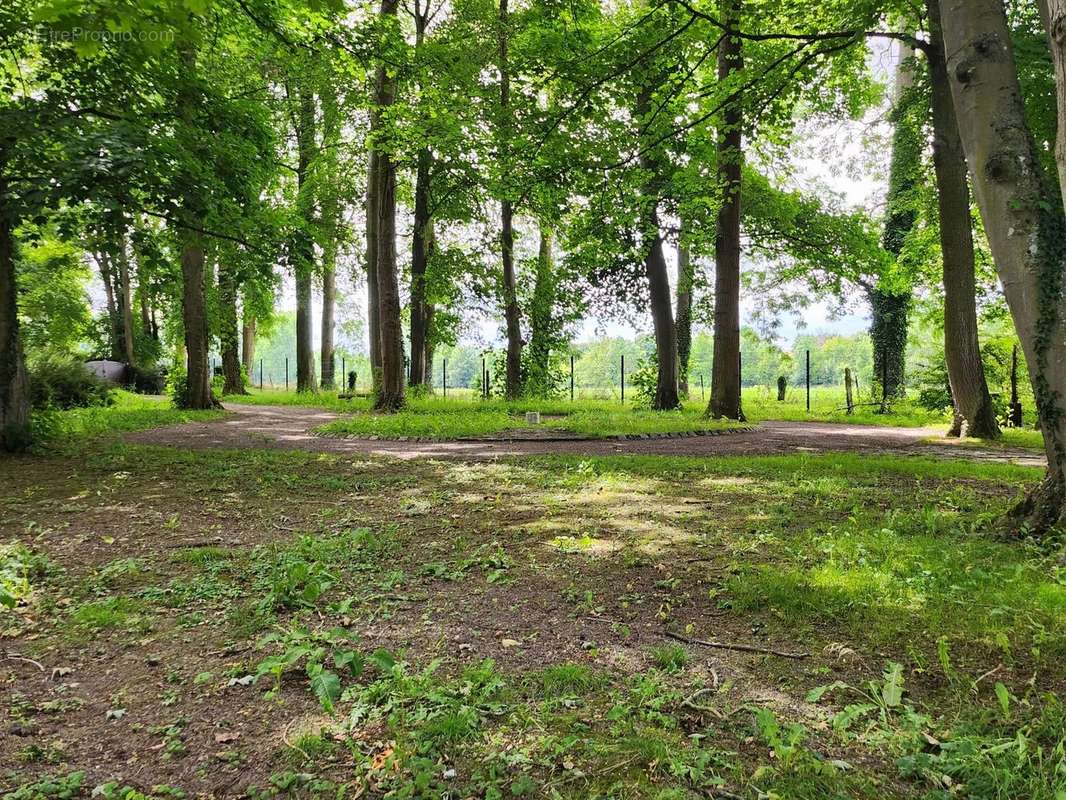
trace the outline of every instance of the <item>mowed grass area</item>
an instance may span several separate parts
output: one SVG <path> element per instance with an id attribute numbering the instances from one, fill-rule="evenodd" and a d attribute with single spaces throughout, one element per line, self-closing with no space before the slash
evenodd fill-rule
<path id="1" fill-rule="evenodd" d="M 653 457 L 542 457 L 490 462 L 401 462 L 283 451 L 189 451 L 102 443 L 67 457 L 23 457 L 0 462 L 1 575 L 16 606 L 0 613 L 5 652 L 38 661 L 0 660 L 8 696 L 0 754 L 0 781 L 17 800 L 87 795 L 171 797 L 204 794 L 254 797 L 819 798 L 977 798 L 1059 800 L 1066 789 L 1066 582 L 1060 541 L 1037 545 L 999 540 L 986 528 L 1041 472 L 1008 464 L 860 455 L 810 455 L 700 459 Z M 668 638 L 665 633 L 808 655 L 802 659 L 718 649 Z"/>
<path id="2" fill-rule="evenodd" d="M 705 403 L 692 396 L 679 411 L 655 412 L 637 407 L 629 400 L 578 397 L 573 403 L 567 398 L 546 400 L 530 399 L 507 401 L 499 398 L 483 399 L 465 390 L 451 390 L 446 398 L 439 394 L 410 396 L 405 411 L 391 415 L 372 413 L 370 397 L 339 398 L 336 392 L 298 393 L 266 389 L 244 396 L 226 397 L 225 402 L 307 406 L 324 408 L 347 416 L 323 428 L 328 432 L 390 438 L 402 436 L 437 438 L 456 438 L 487 435 L 525 427 L 525 411 L 539 411 L 544 417 L 543 425 L 566 429 L 585 436 L 690 432 L 735 427 L 735 423 L 707 419 Z M 947 426 L 949 421 L 943 413 L 926 411 L 908 400 L 895 404 L 890 414 L 878 414 L 874 408 L 860 405 L 851 416 L 843 408 L 843 388 L 831 387 L 812 387 L 811 412 L 806 411 L 806 393 L 792 388 L 782 404 L 766 387 L 750 387 L 744 390 L 744 409 L 749 421 L 778 420 L 831 422 L 912 427 Z"/>
<path id="3" fill-rule="evenodd" d="M 48 448 L 76 446 L 101 435 L 137 431 L 167 425 L 195 421 L 204 422 L 222 418 L 225 412 L 217 410 L 203 411 L 188 411 L 175 408 L 170 398 L 140 395 L 117 388 L 113 393 L 112 405 L 56 411 L 34 412 L 33 420 L 34 442 L 39 447 Z"/>

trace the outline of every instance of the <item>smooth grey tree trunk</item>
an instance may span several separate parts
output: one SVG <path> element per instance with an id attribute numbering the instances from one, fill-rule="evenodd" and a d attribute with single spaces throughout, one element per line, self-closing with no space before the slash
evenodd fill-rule
<path id="1" fill-rule="evenodd" d="M 1066 262 L 1066 230 L 1061 191 L 1053 188 L 1042 170 L 1036 145 L 1027 122 L 1010 35 L 1002 0 L 949 0 L 943 3 L 941 18 L 949 79 L 961 138 L 981 215 L 996 266 L 1029 369 L 1048 461 L 1047 477 L 1009 516 L 1014 530 L 1041 534 L 1061 521 L 1066 500 L 1066 356 L 1066 297 L 1063 293 L 1063 275 Z M 1066 87 L 1058 85 L 1060 103 Z"/>
<path id="2" fill-rule="evenodd" d="M 940 0 L 926 0 L 931 36 L 926 51 L 929 64 L 932 101 L 933 157 L 938 196 L 939 228 L 943 267 L 945 357 L 956 418 L 961 423 L 957 434 L 983 438 L 997 438 L 1000 433 L 986 380 L 979 342 L 976 301 L 974 248 L 966 163 L 952 101 L 940 27 Z"/>

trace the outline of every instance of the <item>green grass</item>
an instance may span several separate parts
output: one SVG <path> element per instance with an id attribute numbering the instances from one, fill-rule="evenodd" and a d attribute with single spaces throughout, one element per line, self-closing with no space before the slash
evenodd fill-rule
<path id="1" fill-rule="evenodd" d="M 35 444 L 47 448 L 74 445 L 92 438 L 110 434 L 129 432 L 193 421 L 209 421 L 221 418 L 225 411 L 189 411 L 176 409 L 168 398 L 140 395 L 117 389 L 114 394 L 115 402 L 109 406 L 82 408 L 61 411 L 35 412 L 33 420 Z"/>
<path id="2" fill-rule="evenodd" d="M 538 411 L 546 417 L 543 423 L 589 436 L 686 432 L 729 427 L 731 423 L 705 419 L 706 401 L 696 393 L 685 402 L 682 411 L 656 412 L 635 408 L 629 400 L 624 405 L 616 398 L 579 397 L 572 403 L 568 398 L 505 400 L 497 397 L 485 400 L 466 392 L 450 393 L 447 398 L 440 395 L 410 395 L 406 410 L 394 415 L 370 414 L 371 400 L 365 396 L 342 400 L 335 392 L 303 393 L 253 389 L 251 395 L 226 397 L 225 402 L 316 407 L 352 416 L 324 427 L 327 431 L 365 436 L 396 437 L 456 438 L 486 435 L 525 425 L 522 416 L 527 411 Z M 944 413 L 927 411 L 907 400 L 894 404 L 889 414 L 880 414 L 875 407 L 859 406 L 853 415 L 845 414 L 843 387 L 812 386 L 810 413 L 806 408 L 806 397 L 803 389 L 790 389 L 785 402 L 777 403 L 775 391 L 760 386 L 744 388 L 742 405 L 750 423 L 766 420 L 812 421 L 909 427 L 946 426 L 949 421 Z M 550 419 L 562 415 L 564 420 Z"/>

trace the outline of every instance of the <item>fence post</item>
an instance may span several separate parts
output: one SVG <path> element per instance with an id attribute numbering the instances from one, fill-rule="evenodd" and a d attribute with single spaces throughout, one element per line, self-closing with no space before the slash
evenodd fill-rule
<path id="1" fill-rule="evenodd" d="M 705 398 L 704 381 L 704 377 L 702 373 L 700 373 L 699 376 L 701 395 L 701 400 L 702 402 Z"/>
<path id="2" fill-rule="evenodd" d="M 621 354 L 620 361 L 621 368 L 620 373 L 621 399 L 621 403 L 624 404 L 625 400 L 625 363 L 624 354 Z"/>
<path id="3" fill-rule="evenodd" d="M 853 412 L 854 407 L 853 398 L 853 382 L 852 373 L 850 367 L 846 367 L 844 373 L 846 396 L 846 413 L 850 416 Z"/>
<path id="4" fill-rule="evenodd" d="M 342 355 L 342 370 L 341 387 L 345 386 L 347 381 L 346 358 Z"/>
<path id="5" fill-rule="evenodd" d="M 261 357 L 260 364 L 260 390 L 262 391 L 264 388 L 264 379 L 263 364 L 263 360 Z"/>
<path id="6" fill-rule="evenodd" d="M 571 402 L 574 402 L 575 391 L 574 370 L 574 365 L 575 361 L 573 353 L 570 356 L 570 398 Z"/>
<path id="7" fill-rule="evenodd" d="M 285 359 L 285 390 L 288 391 L 289 385 L 289 360 L 287 356 Z"/>
<path id="8" fill-rule="evenodd" d="M 810 390 L 810 381 L 811 377 L 810 362 L 810 351 L 808 348 L 806 351 L 806 409 L 809 414 L 811 409 Z"/>
<path id="9" fill-rule="evenodd" d="M 442 368 L 442 381 L 443 395 L 446 399 L 447 393 L 447 361 L 444 357 Z"/>

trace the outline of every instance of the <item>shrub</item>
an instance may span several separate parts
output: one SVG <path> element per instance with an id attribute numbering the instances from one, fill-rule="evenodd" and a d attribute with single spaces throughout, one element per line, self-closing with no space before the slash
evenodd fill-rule
<path id="1" fill-rule="evenodd" d="M 127 388 L 139 394 L 159 395 L 164 393 L 166 384 L 166 374 L 158 365 L 146 366 L 129 365 L 127 369 Z"/>
<path id="2" fill-rule="evenodd" d="M 30 376 L 31 401 L 34 408 L 40 410 L 59 410 L 110 405 L 112 401 L 112 390 L 108 383 L 98 377 L 81 362 L 72 359 L 50 358 L 39 362 L 31 369 Z"/>

